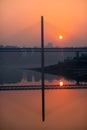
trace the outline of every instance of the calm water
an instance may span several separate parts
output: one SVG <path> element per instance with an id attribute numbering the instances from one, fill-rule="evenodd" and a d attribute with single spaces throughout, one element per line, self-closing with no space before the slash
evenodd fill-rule
<path id="1" fill-rule="evenodd" d="M 41 90 L 27 90 L 15 91 L 17 90 L 11 91 L 0 91 L 0 130 L 87 130 L 87 89 L 80 89 L 74 90 L 65 89 L 67 90 L 61 89 L 63 90 L 45 90 L 45 122 L 42 122 L 42 107 L 41 109 L 42 103 L 41 94 Z M 8 63 L 0 65 L 0 86 L 5 85 L 3 86 L 10 85 L 30 85 L 41 84 L 41 73 L 28 70 L 24 68 L 28 68 L 36 64 L 33 60 L 33 62 L 30 66 L 22 65 L 18 64 L 10 65 Z M 60 84 L 58 83 L 63 80 L 64 84 L 75 84 L 78 82 L 70 79 L 67 79 L 64 77 L 45 74 L 45 84 Z M 38 63 L 35 65 L 37 66 L 40 64 Z"/>
<path id="2" fill-rule="evenodd" d="M 70 89 L 64 90 L 45 90 L 45 122 L 42 122 L 42 110 L 41 106 L 42 102 L 41 97 L 41 90 L 34 90 L 8 91 L 0 91 L 0 130 L 49 130 L 87 130 L 87 91 L 86 89 L 68 90 Z M 1 85 L 22 85 L 27 84 L 25 85 L 33 84 L 33 85 L 37 84 L 41 84 L 41 74 L 36 72 L 22 70 L 11 68 L 3 71 L 2 75 L 2 79 L 0 81 Z M 45 84 L 59 84 L 59 81 L 63 80 L 64 84 L 72 83 L 73 84 L 77 82 L 75 81 L 69 81 L 62 77 L 45 74 Z"/>
<path id="3" fill-rule="evenodd" d="M 0 92 L 0 130 L 43 130 L 87 130 L 87 90 L 49 90 L 45 91 L 45 105 L 46 117 L 45 122 L 42 122 L 41 111 L 41 91 L 35 91 L 31 90 L 33 91 L 5 91 Z"/>

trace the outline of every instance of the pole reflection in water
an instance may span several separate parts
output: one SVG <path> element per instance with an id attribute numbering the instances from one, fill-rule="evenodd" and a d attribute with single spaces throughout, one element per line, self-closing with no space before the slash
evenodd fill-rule
<path id="1" fill-rule="evenodd" d="M 44 92 L 44 23 L 43 19 L 44 21 L 43 16 L 41 16 L 41 50 L 42 48 L 41 55 L 41 60 L 42 74 L 42 121 L 46 120 L 45 119 L 45 105 Z"/>

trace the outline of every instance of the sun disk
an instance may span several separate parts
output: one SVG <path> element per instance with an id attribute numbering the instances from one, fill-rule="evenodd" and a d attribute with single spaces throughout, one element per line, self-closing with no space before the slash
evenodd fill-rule
<path id="1" fill-rule="evenodd" d="M 63 86 L 63 81 L 60 81 L 59 84 L 61 86 Z"/>
<path id="2" fill-rule="evenodd" d="M 59 39 L 62 40 L 63 38 L 63 36 L 61 35 L 59 35 Z"/>

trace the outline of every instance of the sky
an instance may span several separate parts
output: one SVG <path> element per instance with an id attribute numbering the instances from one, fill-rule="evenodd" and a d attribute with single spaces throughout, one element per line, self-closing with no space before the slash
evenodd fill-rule
<path id="1" fill-rule="evenodd" d="M 86 16 L 87 8 L 87 0 L 40 0 L 0 0 L 0 45 L 5 45 L 24 46 L 40 46 L 40 17 L 43 16 L 44 16 L 44 21 L 45 45 L 49 44 L 47 43 L 52 43 L 54 47 L 55 46 L 87 46 L 87 35 L 86 37 L 87 31 L 87 14 Z M 63 40 L 59 40 L 58 37 L 59 35 L 63 35 Z"/>

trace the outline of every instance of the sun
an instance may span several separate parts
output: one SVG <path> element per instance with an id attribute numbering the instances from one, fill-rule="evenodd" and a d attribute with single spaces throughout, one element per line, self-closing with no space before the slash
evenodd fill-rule
<path id="1" fill-rule="evenodd" d="M 64 84 L 63 81 L 60 81 L 59 84 L 61 86 L 65 85 Z"/>
<path id="2" fill-rule="evenodd" d="M 59 39 L 62 40 L 63 38 L 63 36 L 61 35 L 59 35 Z"/>

